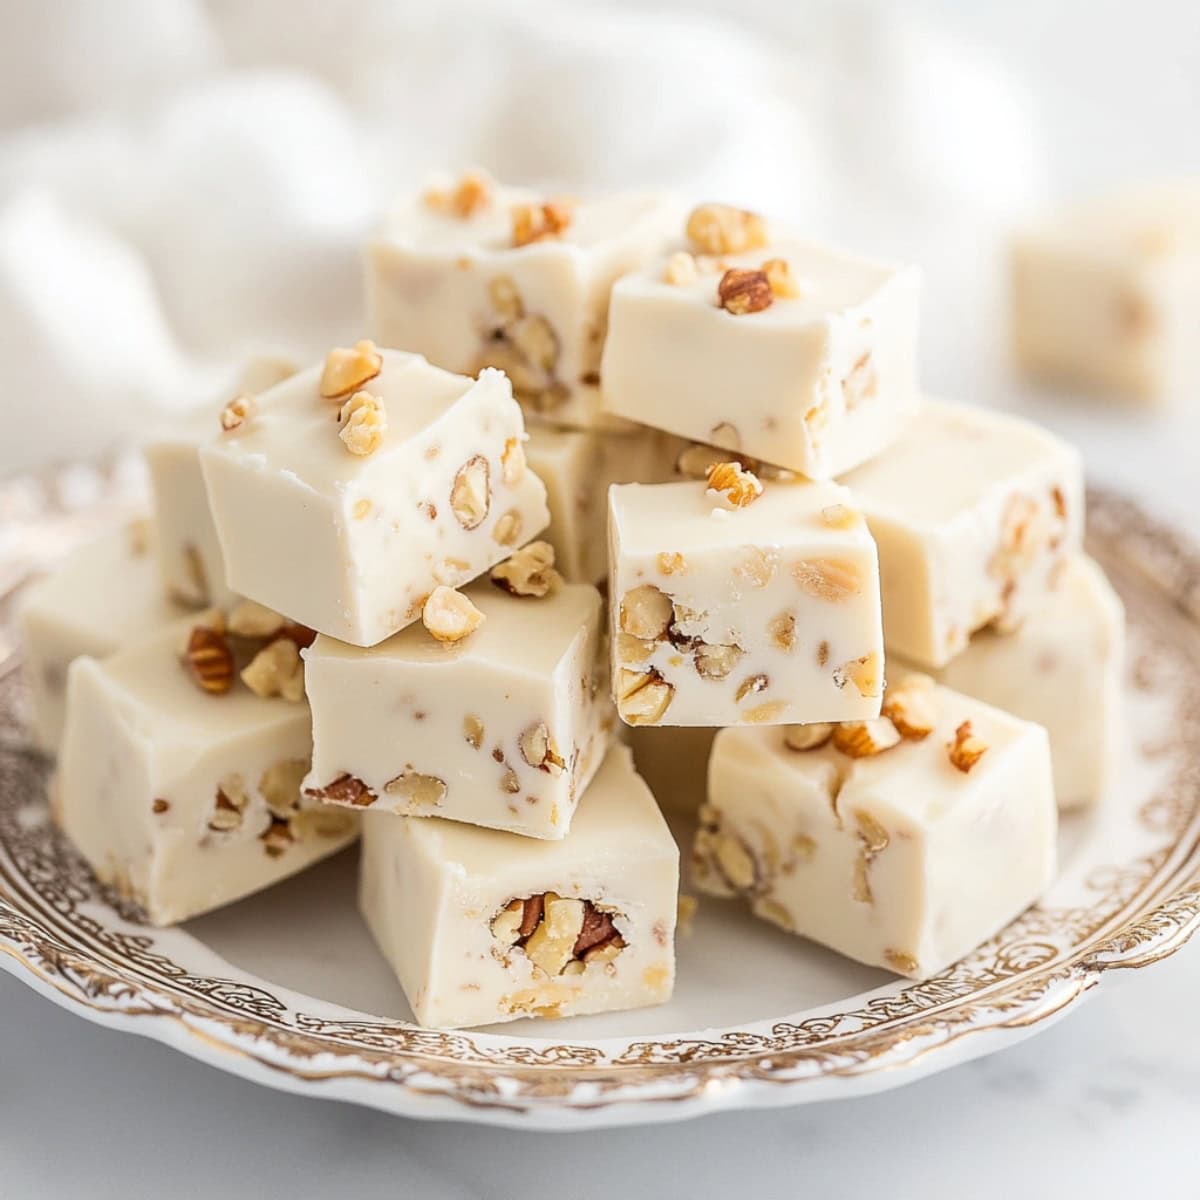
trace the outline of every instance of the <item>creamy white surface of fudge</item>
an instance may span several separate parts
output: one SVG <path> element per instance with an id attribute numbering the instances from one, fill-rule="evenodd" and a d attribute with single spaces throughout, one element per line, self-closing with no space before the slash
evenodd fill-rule
<path id="1" fill-rule="evenodd" d="M 501 187 L 483 179 L 479 190 L 458 203 L 454 189 L 429 188 L 393 210 L 367 248 L 367 301 L 371 334 L 381 344 L 419 352 L 446 369 L 473 375 L 486 365 L 506 370 L 522 407 L 555 423 L 573 427 L 620 426 L 600 412 L 599 369 L 613 281 L 658 251 L 678 218 L 676 203 L 655 195 L 622 195 L 562 201 L 525 189 Z"/>
<path id="2" fill-rule="evenodd" d="M 1033 903 L 1051 882 L 1055 869 L 1057 820 L 1046 731 L 940 686 L 922 694 L 933 706 L 923 739 L 902 738 L 889 720 L 825 729 L 726 729 L 716 736 L 709 768 L 709 794 L 693 849 L 693 882 L 707 893 L 745 897 L 757 915 L 854 959 L 915 978 L 929 977 L 966 954 Z M 960 744 L 962 770 L 952 762 L 949 746 Z M 792 749 L 789 738 L 799 745 L 816 740 L 816 748 Z"/>
<path id="3" fill-rule="evenodd" d="M 414 625 L 368 651 L 321 636 L 305 653 L 306 688 L 313 711 L 314 754 L 305 792 L 328 801 L 392 813 L 448 818 L 535 837 L 557 839 L 566 835 L 577 803 L 602 760 L 616 719 L 608 695 L 601 596 L 593 586 L 567 584 L 544 596 L 513 596 L 484 579 L 464 592 L 485 617 L 468 637 L 450 644 L 438 642 L 422 624 Z"/>
<path id="4" fill-rule="evenodd" d="M 1099 801 L 1112 783 L 1119 765 L 1122 742 L 1122 688 L 1125 643 L 1123 606 L 1099 565 L 1080 554 L 1067 561 L 1060 584 L 1043 608 L 1029 617 L 1015 633 L 1004 635 L 986 629 L 975 635 L 966 649 L 935 674 L 947 686 L 1045 727 L 1049 733 L 1056 795 L 1060 810 L 1078 809 Z"/>
<path id="5" fill-rule="evenodd" d="M 231 588 L 332 638 L 364 646 L 376 644 L 418 618 L 427 595 L 438 585 L 453 586 L 474 578 L 543 529 L 548 519 L 543 485 L 524 465 L 524 421 L 503 373 L 486 369 L 476 381 L 435 368 L 419 356 L 360 344 L 351 350 L 335 350 L 325 364 L 300 373 L 264 393 L 246 419 L 201 448 L 201 462 Z M 345 386 L 331 399 L 321 394 Z"/>
<path id="6" fill-rule="evenodd" d="M 557 1017 L 659 1004 L 670 997 L 674 979 L 674 940 L 678 883 L 678 851 L 648 789 L 633 770 L 627 747 L 613 746 L 584 797 L 568 838 L 555 842 L 526 839 L 438 819 L 421 820 L 368 812 L 364 821 L 360 906 L 379 946 L 397 974 L 418 1023 L 439 1027 L 477 1026 L 529 1016 Z"/>
<path id="7" fill-rule="evenodd" d="M 1028 374 L 1137 403 L 1155 403 L 1193 394 L 1200 381 L 1200 235 L 1200 183 L 1141 187 L 1077 206 L 1025 230 L 1013 242 L 1011 264 L 1012 339 L 1017 362 Z"/>
<path id="8" fill-rule="evenodd" d="M 614 486 L 609 493 L 610 582 L 613 688 L 619 714 L 627 724 L 714 726 L 793 723 L 877 716 L 882 696 L 883 663 L 878 565 L 874 543 L 847 490 L 829 482 L 779 481 L 747 485 L 746 474 L 735 468 L 731 487 L 759 486 L 762 492 L 742 507 L 728 509 L 720 494 L 702 482 Z"/>
<path id="9" fill-rule="evenodd" d="M 940 667 L 965 648 L 971 632 L 988 625 L 1008 631 L 1049 601 L 1065 561 L 1080 547 L 1084 515 L 1082 464 L 1076 449 L 1029 421 L 972 406 L 929 400 L 904 436 L 883 454 L 843 478 L 878 545 L 882 584 L 884 632 L 888 650 L 925 667 Z"/>
<path id="10" fill-rule="evenodd" d="M 871 458 L 906 428 L 919 403 L 916 366 L 919 278 L 915 269 L 870 261 L 779 233 L 764 232 L 765 241 L 744 251 L 692 258 L 682 246 L 622 278 L 614 287 L 601 377 L 606 411 L 697 440 L 744 453 L 815 478 L 831 478 Z M 786 263 L 786 278 L 772 287 L 763 265 Z"/>
<path id="11" fill-rule="evenodd" d="M 177 618 L 186 610 L 163 595 L 154 554 L 154 532 L 150 522 L 144 521 L 102 536 L 76 550 L 50 574 L 25 587 L 18 602 L 17 623 L 22 645 L 24 673 L 30 688 L 32 731 L 37 746 L 50 753 L 58 749 L 64 726 L 67 672 L 70 663 L 80 655 L 103 658 L 128 642 Z"/>
<path id="12" fill-rule="evenodd" d="M 299 792 L 312 747 L 307 703 L 255 694 L 236 677 L 240 657 L 226 658 L 229 641 L 211 631 L 217 617 L 209 613 L 189 616 L 130 644 L 101 662 L 81 657 L 69 670 L 67 723 L 60 760 L 55 818 L 102 880 L 139 903 L 155 925 L 175 923 L 235 900 L 293 874 L 354 840 L 359 823 L 355 814 L 305 800 Z"/>

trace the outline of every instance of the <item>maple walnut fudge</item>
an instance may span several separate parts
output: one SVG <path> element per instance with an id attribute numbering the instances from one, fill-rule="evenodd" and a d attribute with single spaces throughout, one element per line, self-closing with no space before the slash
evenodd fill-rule
<path id="1" fill-rule="evenodd" d="M 184 608 L 163 597 L 153 551 L 154 531 L 149 521 L 139 521 L 128 528 L 105 535 L 77 549 L 49 575 L 23 589 L 18 606 L 17 623 L 22 643 L 24 676 L 28 683 L 31 700 L 32 736 L 43 751 L 54 752 L 60 743 L 65 719 L 67 670 L 73 659 L 85 655 L 102 659 L 126 643 L 181 616 Z"/>
<path id="2" fill-rule="evenodd" d="M 267 695 L 262 659 L 249 675 L 253 688 L 239 676 L 265 647 L 221 633 L 219 615 L 212 612 L 190 616 L 128 645 L 101 662 L 83 657 L 70 668 L 68 690 L 68 716 L 58 776 L 58 821 L 100 878 L 140 903 L 153 924 L 173 924 L 238 899 L 293 874 L 354 840 L 359 822 L 355 814 L 306 801 L 299 792 L 311 750 L 310 719 L 302 688 L 292 688 L 300 658 L 291 642 L 280 659 L 293 663 L 293 673 L 271 672 L 287 694 Z"/>
<path id="3" fill-rule="evenodd" d="M 709 770 L 709 796 L 693 848 L 693 882 L 710 894 L 745 897 L 756 915 L 859 961 L 919 979 L 933 975 L 991 936 L 1037 899 L 1054 878 L 1057 820 L 1046 731 L 917 676 L 911 686 L 889 690 L 888 718 L 842 726 L 722 730 L 715 740 Z"/>
<path id="4" fill-rule="evenodd" d="M 613 746 L 584 797 L 568 837 L 560 841 L 538 841 L 436 819 L 397 818 L 368 811 L 364 821 L 360 906 L 379 946 L 397 974 L 418 1023 L 438 1027 L 474 1026 L 533 1016 L 557 1017 L 659 1004 L 670 998 L 674 979 L 674 940 L 678 885 L 678 851 L 648 789 L 633 770 L 627 747 Z"/>
<path id="5" fill-rule="evenodd" d="M 1064 564 L 1080 547 L 1084 512 L 1082 470 L 1079 452 L 1060 439 L 1027 421 L 972 406 L 930 400 L 895 446 L 843 478 L 879 547 L 886 649 L 925 667 L 940 667 L 964 649 L 971 633 L 989 624 L 1007 632 L 1048 602 Z"/>
<path id="6" fill-rule="evenodd" d="M 1200 382 L 1200 353 L 1195 332 L 1200 325 L 1200 185 L 1192 184 L 1144 187 L 1078 206 L 1026 230 L 1013 242 L 1011 262 L 1012 343 L 1019 366 L 1029 374 L 1137 403 L 1153 404 L 1193 393 Z"/>
<path id="7" fill-rule="evenodd" d="M 614 286 L 601 376 L 606 411 L 800 472 L 812 478 L 830 478 L 865 461 L 889 444 L 907 425 L 919 403 L 916 368 L 919 279 L 915 269 L 874 262 L 769 231 L 760 217 L 726 218 L 726 229 L 698 219 L 704 211 L 738 212 L 707 205 L 691 214 L 688 246 L 625 276 Z"/>
<path id="8" fill-rule="evenodd" d="M 987 629 L 975 634 L 967 648 L 935 675 L 945 685 L 1047 728 L 1050 740 L 1056 797 L 1060 811 L 1085 807 L 1098 801 L 1110 786 L 1118 768 L 1122 738 L 1122 685 L 1124 661 L 1124 616 L 1121 602 L 1096 562 L 1078 554 L 1067 562 L 1057 592 L 1013 634 L 1001 635 Z"/>
<path id="9" fill-rule="evenodd" d="M 613 688 L 619 714 L 627 724 L 715 726 L 795 723 L 877 716 L 882 695 L 883 663 L 878 566 L 874 543 L 846 490 L 830 482 L 774 481 L 763 484 L 733 463 L 715 465 L 706 482 L 614 486 L 609 493 L 610 580 Z"/>
<path id="10" fill-rule="evenodd" d="M 331 352 L 324 365 L 299 373 L 253 400 L 244 415 L 232 403 L 223 414 L 224 433 L 201 449 L 201 463 L 232 589 L 330 636 L 361 646 L 374 645 L 419 618 L 427 596 L 439 585 L 452 587 L 477 576 L 543 529 L 548 519 L 543 485 L 525 466 L 523 419 L 504 374 L 486 369 L 476 381 L 435 368 L 419 356 L 360 344 Z"/>
<path id="11" fill-rule="evenodd" d="M 399 205 L 367 247 L 367 298 L 371 335 L 382 344 L 420 352 L 441 367 L 471 375 L 488 365 L 505 370 L 524 409 L 571 428 L 622 425 L 600 412 L 599 373 L 612 282 L 659 250 L 678 218 L 675 203 L 652 195 L 621 195 L 575 201 L 555 199 L 529 190 L 498 186 L 481 175 L 468 175 L 455 186 L 431 188 Z"/>
<path id="12" fill-rule="evenodd" d="M 306 653 L 306 687 L 313 710 L 314 755 L 306 793 L 330 802 L 414 816 L 438 816 L 535 837 L 557 839 L 566 835 L 577 803 L 602 759 L 615 719 L 607 692 L 606 664 L 602 654 L 602 600 L 590 585 L 560 585 L 546 595 L 512 595 L 484 579 L 462 593 L 484 618 L 474 631 L 454 642 L 441 642 L 423 625 L 414 625 L 367 651 L 321 636 Z"/>

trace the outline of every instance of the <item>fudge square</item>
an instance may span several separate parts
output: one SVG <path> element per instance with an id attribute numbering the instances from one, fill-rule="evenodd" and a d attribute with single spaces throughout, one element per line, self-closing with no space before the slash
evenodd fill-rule
<path id="1" fill-rule="evenodd" d="M 1124 661 L 1124 607 L 1098 564 L 1079 554 L 1067 561 L 1059 586 L 1042 609 L 1030 616 L 1015 633 L 1002 635 L 988 629 L 975 634 L 967 648 L 934 675 L 947 686 L 1045 727 L 1049 733 L 1056 795 L 1060 811 L 1090 806 L 1104 795 L 1117 773 L 1122 743 L 1122 685 Z"/>
<path id="2" fill-rule="evenodd" d="M 620 195 L 579 200 L 557 199 L 533 191 L 498 186 L 480 173 L 468 173 L 455 185 L 431 188 L 399 205 L 367 248 L 367 302 L 371 335 L 382 344 L 420 352 L 445 369 L 473 375 L 486 365 L 503 369 L 512 380 L 515 395 L 527 412 L 573 428 L 624 424 L 601 414 L 598 381 L 612 282 L 659 250 L 678 218 L 675 203 L 653 195 Z"/>
<path id="3" fill-rule="evenodd" d="M 484 579 L 462 593 L 484 618 L 474 631 L 454 642 L 440 642 L 423 624 L 413 625 L 368 651 L 322 636 L 305 653 L 306 686 L 313 714 L 314 752 L 305 794 L 328 802 L 416 816 L 438 816 L 541 838 L 559 839 L 566 835 L 578 800 L 602 760 L 615 719 L 608 695 L 601 596 L 591 585 L 562 585 L 544 594 L 510 594 Z M 525 551 L 511 560 L 520 567 Z"/>
<path id="4" fill-rule="evenodd" d="M 476 1026 L 531 1016 L 556 1017 L 653 1005 L 669 1000 L 674 982 L 674 940 L 678 885 L 678 851 L 649 791 L 633 769 L 628 747 L 613 745 L 583 799 L 568 837 L 556 842 L 527 839 L 438 819 L 398 818 L 370 811 L 365 816 L 359 905 L 380 948 L 396 972 L 418 1023 L 438 1027 Z"/>
<path id="5" fill-rule="evenodd" d="M 1200 383 L 1200 353 L 1195 332 L 1200 325 L 1200 184 L 1150 185 L 1084 204 L 1047 219 L 1017 236 L 1011 251 L 1011 333 L 1018 366 L 1030 375 L 1137 403 L 1152 404 L 1192 394 Z"/>
<path id="6" fill-rule="evenodd" d="M 871 458 L 905 429 L 919 403 L 916 366 L 919 281 L 916 269 L 873 262 L 774 232 L 756 215 L 709 204 L 693 211 L 687 225 L 688 242 L 620 280 L 613 290 L 601 375 L 605 409 L 609 412 L 819 478 L 833 477 Z"/>
<path id="7" fill-rule="evenodd" d="M 332 351 L 323 365 L 301 372 L 239 408 L 237 398 L 222 412 L 223 434 L 201 447 L 201 461 L 230 588 L 317 631 L 360 646 L 374 645 L 418 618 L 427 595 L 438 585 L 453 586 L 474 578 L 542 530 L 548 519 L 543 485 L 525 466 L 523 418 L 503 373 L 485 369 L 476 381 L 432 367 L 418 355 L 376 349 L 370 341 Z"/>
<path id="8" fill-rule="evenodd" d="M 140 904 L 153 925 L 169 925 L 234 901 L 301 870 L 353 841 L 359 822 L 355 814 L 305 801 L 299 791 L 311 750 L 309 711 L 300 691 L 294 700 L 259 694 L 239 678 L 238 664 L 257 647 L 222 634 L 218 612 L 188 616 L 123 648 L 101 662 L 85 657 L 71 665 L 68 686 L 68 717 L 60 761 L 56 818 L 100 879 Z"/>
<path id="9" fill-rule="evenodd" d="M 239 599 L 226 585 L 224 564 L 199 461 L 199 447 L 217 432 L 220 404 L 212 404 L 159 431 L 142 447 L 152 491 L 157 531 L 158 560 L 164 586 L 171 597 L 190 606 L 230 608 Z M 243 367 L 228 396 L 264 391 L 295 373 L 296 365 L 282 358 L 258 357 Z"/>
<path id="10" fill-rule="evenodd" d="M 723 730 L 715 739 L 709 771 L 709 797 L 693 847 L 693 882 L 713 894 L 747 898 L 755 914 L 854 959 L 918 979 L 933 975 L 986 940 L 1037 899 L 1051 882 L 1055 869 L 1057 819 L 1046 730 L 932 683 L 928 676 L 906 676 L 888 694 L 883 718 L 833 726 Z"/>
<path id="11" fill-rule="evenodd" d="M 1065 562 L 1080 547 L 1084 512 L 1081 459 L 1074 447 L 1028 421 L 971 406 L 930 400 L 895 446 L 843 478 L 878 544 L 883 598 L 884 632 L 887 649 L 924 667 L 940 667 L 965 648 L 971 632 L 988 625 L 1007 632 L 1048 601 Z"/>
<path id="12" fill-rule="evenodd" d="M 878 565 L 874 543 L 848 492 L 834 483 L 785 480 L 763 483 L 736 463 L 719 463 L 710 468 L 708 481 L 614 486 L 609 493 L 610 582 L 613 687 L 619 715 L 629 725 L 728 726 L 742 724 L 777 724 L 865 718 L 878 715 L 882 695 L 883 661 Z"/>
<path id="13" fill-rule="evenodd" d="M 163 596 L 153 550 L 154 532 L 150 521 L 138 521 L 126 529 L 116 530 L 74 550 L 52 573 L 24 588 L 18 601 L 17 624 L 23 652 L 24 674 L 30 689 L 32 735 L 39 748 L 51 754 L 57 750 L 65 720 L 67 669 L 74 658 L 84 655 L 102 659 L 127 642 L 177 619 L 186 610 Z"/>

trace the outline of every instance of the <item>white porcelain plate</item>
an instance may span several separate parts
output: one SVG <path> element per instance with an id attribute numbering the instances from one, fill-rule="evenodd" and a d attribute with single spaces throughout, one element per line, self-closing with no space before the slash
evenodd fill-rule
<path id="1" fill-rule="evenodd" d="M 129 493 L 117 474 L 77 468 L 70 474 L 0 488 L 0 964 L 57 1002 L 93 1020 L 156 1037 L 211 1064 L 273 1086 L 360 1103 L 401 1114 L 560 1129 L 677 1119 L 725 1108 L 793 1104 L 895 1086 L 1017 1041 L 1064 1014 L 1112 971 L 1150 965 L 1182 946 L 1200 921 L 1200 554 L 1125 501 L 1104 492 L 1090 496 L 1090 549 L 1109 570 L 1129 609 L 1131 652 L 1124 768 L 1118 786 L 1101 812 L 1064 821 L 1060 875 L 1046 899 L 965 960 L 923 984 L 896 981 L 748 918 L 735 904 L 703 899 L 693 933 L 681 940 L 677 997 L 662 1008 L 548 1023 L 524 1021 L 482 1032 L 441 1032 L 412 1025 L 404 998 L 356 915 L 353 851 L 250 900 L 173 930 L 154 930 L 98 884 L 47 819 L 46 764 L 28 746 L 21 724 L 22 686 L 10 620 L 14 589 L 37 562 L 128 511 Z"/>

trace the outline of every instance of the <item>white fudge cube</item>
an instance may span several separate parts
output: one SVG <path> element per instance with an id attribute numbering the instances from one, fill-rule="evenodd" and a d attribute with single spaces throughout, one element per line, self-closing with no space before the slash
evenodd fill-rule
<path id="1" fill-rule="evenodd" d="M 295 873 L 352 841 L 358 832 L 356 815 L 303 801 L 299 788 L 311 751 L 309 711 L 304 699 L 263 698 L 234 677 L 224 693 L 202 689 L 182 653 L 195 627 L 211 625 L 212 614 L 187 617 L 130 644 L 102 661 L 81 657 L 69 671 L 67 722 L 58 774 L 57 819 L 99 878 L 139 903 L 152 923 L 162 925 L 181 921 L 247 895 Z M 227 664 L 220 651 L 195 657 L 195 669 L 214 687 Z"/>
<path id="2" fill-rule="evenodd" d="M 703 482 L 613 486 L 609 519 L 613 686 L 619 714 L 630 725 L 720 726 L 846 720 L 878 715 L 882 692 L 883 662 L 878 565 L 874 544 L 847 491 L 834 483 L 773 480 L 748 505 L 732 510 Z"/>
<path id="3" fill-rule="evenodd" d="M 65 720 L 67 670 L 72 660 L 83 655 L 102 659 L 130 641 L 179 617 L 185 610 L 163 597 L 153 553 L 154 534 L 148 522 L 139 522 L 127 529 L 111 532 L 76 550 L 52 573 L 24 588 L 18 603 L 17 623 L 22 645 L 24 670 L 31 698 L 31 726 L 35 743 L 46 752 L 57 751 Z"/>
<path id="4" fill-rule="evenodd" d="M 524 467 L 524 424 L 506 378 L 499 371 L 485 370 L 476 381 L 431 367 L 422 357 L 360 345 L 353 351 L 335 351 L 325 365 L 299 373 L 260 396 L 255 409 L 241 424 L 201 448 L 201 463 L 231 588 L 324 634 L 358 645 L 374 645 L 418 618 L 427 595 L 438 585 L 453 586 L 474 578 L 544 528 L 548 519 L 543 485 Z M 334 400 L 321 394 L 352 380 Z M 344 369 L 330 378 L 331 365 L 340 356 Z"/>
<path id="5" fill-rule="evenodd" d="M 489 581 L 480 581 L 464 592 L 485 617 L 475 632 L 455 643 L 441 643 L 422 625 L 414 625 L 368 651 L 322 636 L 305 653 L 306 688 L 313 711 L 314 753 L 305 793 L 332 803 L 416 816 L 437 816 L 541 838 L 559 839 L 567 833 L 577 803 L 602 760 L 615 719 L 607 692 L 607 673 L 602 644 L 602 599 L 590 585 L 565 585 L 543 597 L 510 595 Z"/>
<path id="6" fill-rule="evenodd" d="M 372 336 L 382 344 L 422 353 L 440 367 L 472 375 L 487 365 L 506 370 L 522 407 L 558 424 L 576 427 L 622 424 L 601 414 L 598 381 L 610 291 L 615 280 L 658 251 L 676 220 L 675 204 L 651 195 L 623 195 L 543 206 L 547 199 L 534 191 L 483 184 L 475 204 L 457 203 L 437 188 L 409 199 L 393 212 L 367 248 L 367 302 Z"/>
<path id="7" fill-rule="evenodd" d="M 846 727 L 816 748 L 793 750 L 787 739 L 820 741 L 812 729 L 729 729 L 717 734 L 709 767 L 709 802 L 703 809 L 693 851 L 693 880 L 704 892 L 745 897 L 757 915 L 852 958 L 918 979 L 934 974 L 987 939 L 1037 899 L 1053 879 L 1056 857 L 1056 815 L 1047 738 L 1044 729 L 938 686 L 922 694 L 934 706 L 924 739 L 901 738 L 887 720 Z M 952 762 L 950 745 L 960 745 L 959 763 L 971 765 L 965 771 Z"/>
<path id="8" fill-rule="evenodd" d="M 877 263 L 781 235 L 754 249 L 705 259 L 676 276 L 678 258 L 660 257 L 614 286 L 601 376 L 606 411 L 694 439 L 744 453 L 815 478 L 828 478 L 859 465 L 888 445 L 908 424 L 919 403 L 916 367 L 919 280 L 915 269 Z M 763 263 L 785 261 L 795 286 L 770 287 Z M 739 271 L 748 283 L 740 289 L 727 283 Z"/>
<path id="9" fill-rule="evenodd" d="M 1030 375 L 1137 403 L 1153 403 L 1193 394 L 1200 382 L 1200 350 L 1195 333 L 1200 321 L 1200 188 L 1193 184 L 1140 189 L 1079 206 L 1018 235 L 1011 252 L 1013 347 L 1019 366 Z"/>
<path id="10" fill-rule="evenodd" d="M 530 426 L 526 453 L 529 466 L 546 485 L 550 522 L 545 538 L 555 549 L 557 567 L 568 581 L 599 583 L 607 575 L 607 495 L 610 484 L 632 482 L 664 482 L 673 478 L 675 460 L 688 443 L 650 428 L 626 433 L 608 433 L 596 430 L 564 430 L 538 424 Z"/>
<path id="11" fill-rule="evenodd" d="M 634 771 L 627 747 L 613 746 L 583 800 L 568 838 L 554 842 L 522 839 L 453 822 L 392 817 L 371 811 L 365 816 L 360 897 L 361 908 L 383 954 L 395 969 L 418 1023 L 440 1027 L 474 1026 L 533 1016 L 558 1017 L 664 1003 L 672 994 L 679 853 L 650 793 Z"/>
<path id="12" fill-rule="evenodd" d="M 885 639 L 888 650 L 929 668 L 941 666 L 964 649 L 972 632 L 990 624 L 1007 631 L 1048 602 L 1063 564 L 1080 547 L 1084 513 L 1082 465 L 1076 449 L 1028 421 L 967 405 L 929 400 L 906 434 L 893 447 L 842 479 L 865 516 L 879 549 Z"/>
<path id="13" fill-rule="evenodd" d="M 213 404 L 158 432 L 142 447 L 151 484 L 158 537 L 158 559 L 164 585 L 169 595 L 183 604 L 229 608 L 240 598 L 227 587 L 225 568 L 199 461 L 199 448 L 218 430 L 219 406 Z M 261 357 L 248 363 L 229 390 L 229 395 L 262 392 L 295 373 L 296 367 L 286 359 Z"/>
<path id="14" fill-rule="evenodd" d="M 1055 791 L 1060 811 L 1092 805 L 1104 795 L 1116 775 L 1122 743 L 1122 685 L 1124 661 L 1124 614 L 1121 602 L 1096 562 L 1081 555 L 1068 560 L 1057 589 L 1043 608 L 1029 617 L 1015 633 L 1004 635 L 988 630 L 977 632 L 966 649 L 935 674 L 945 685 L 1047 728 L 1050 740 Z"/>

